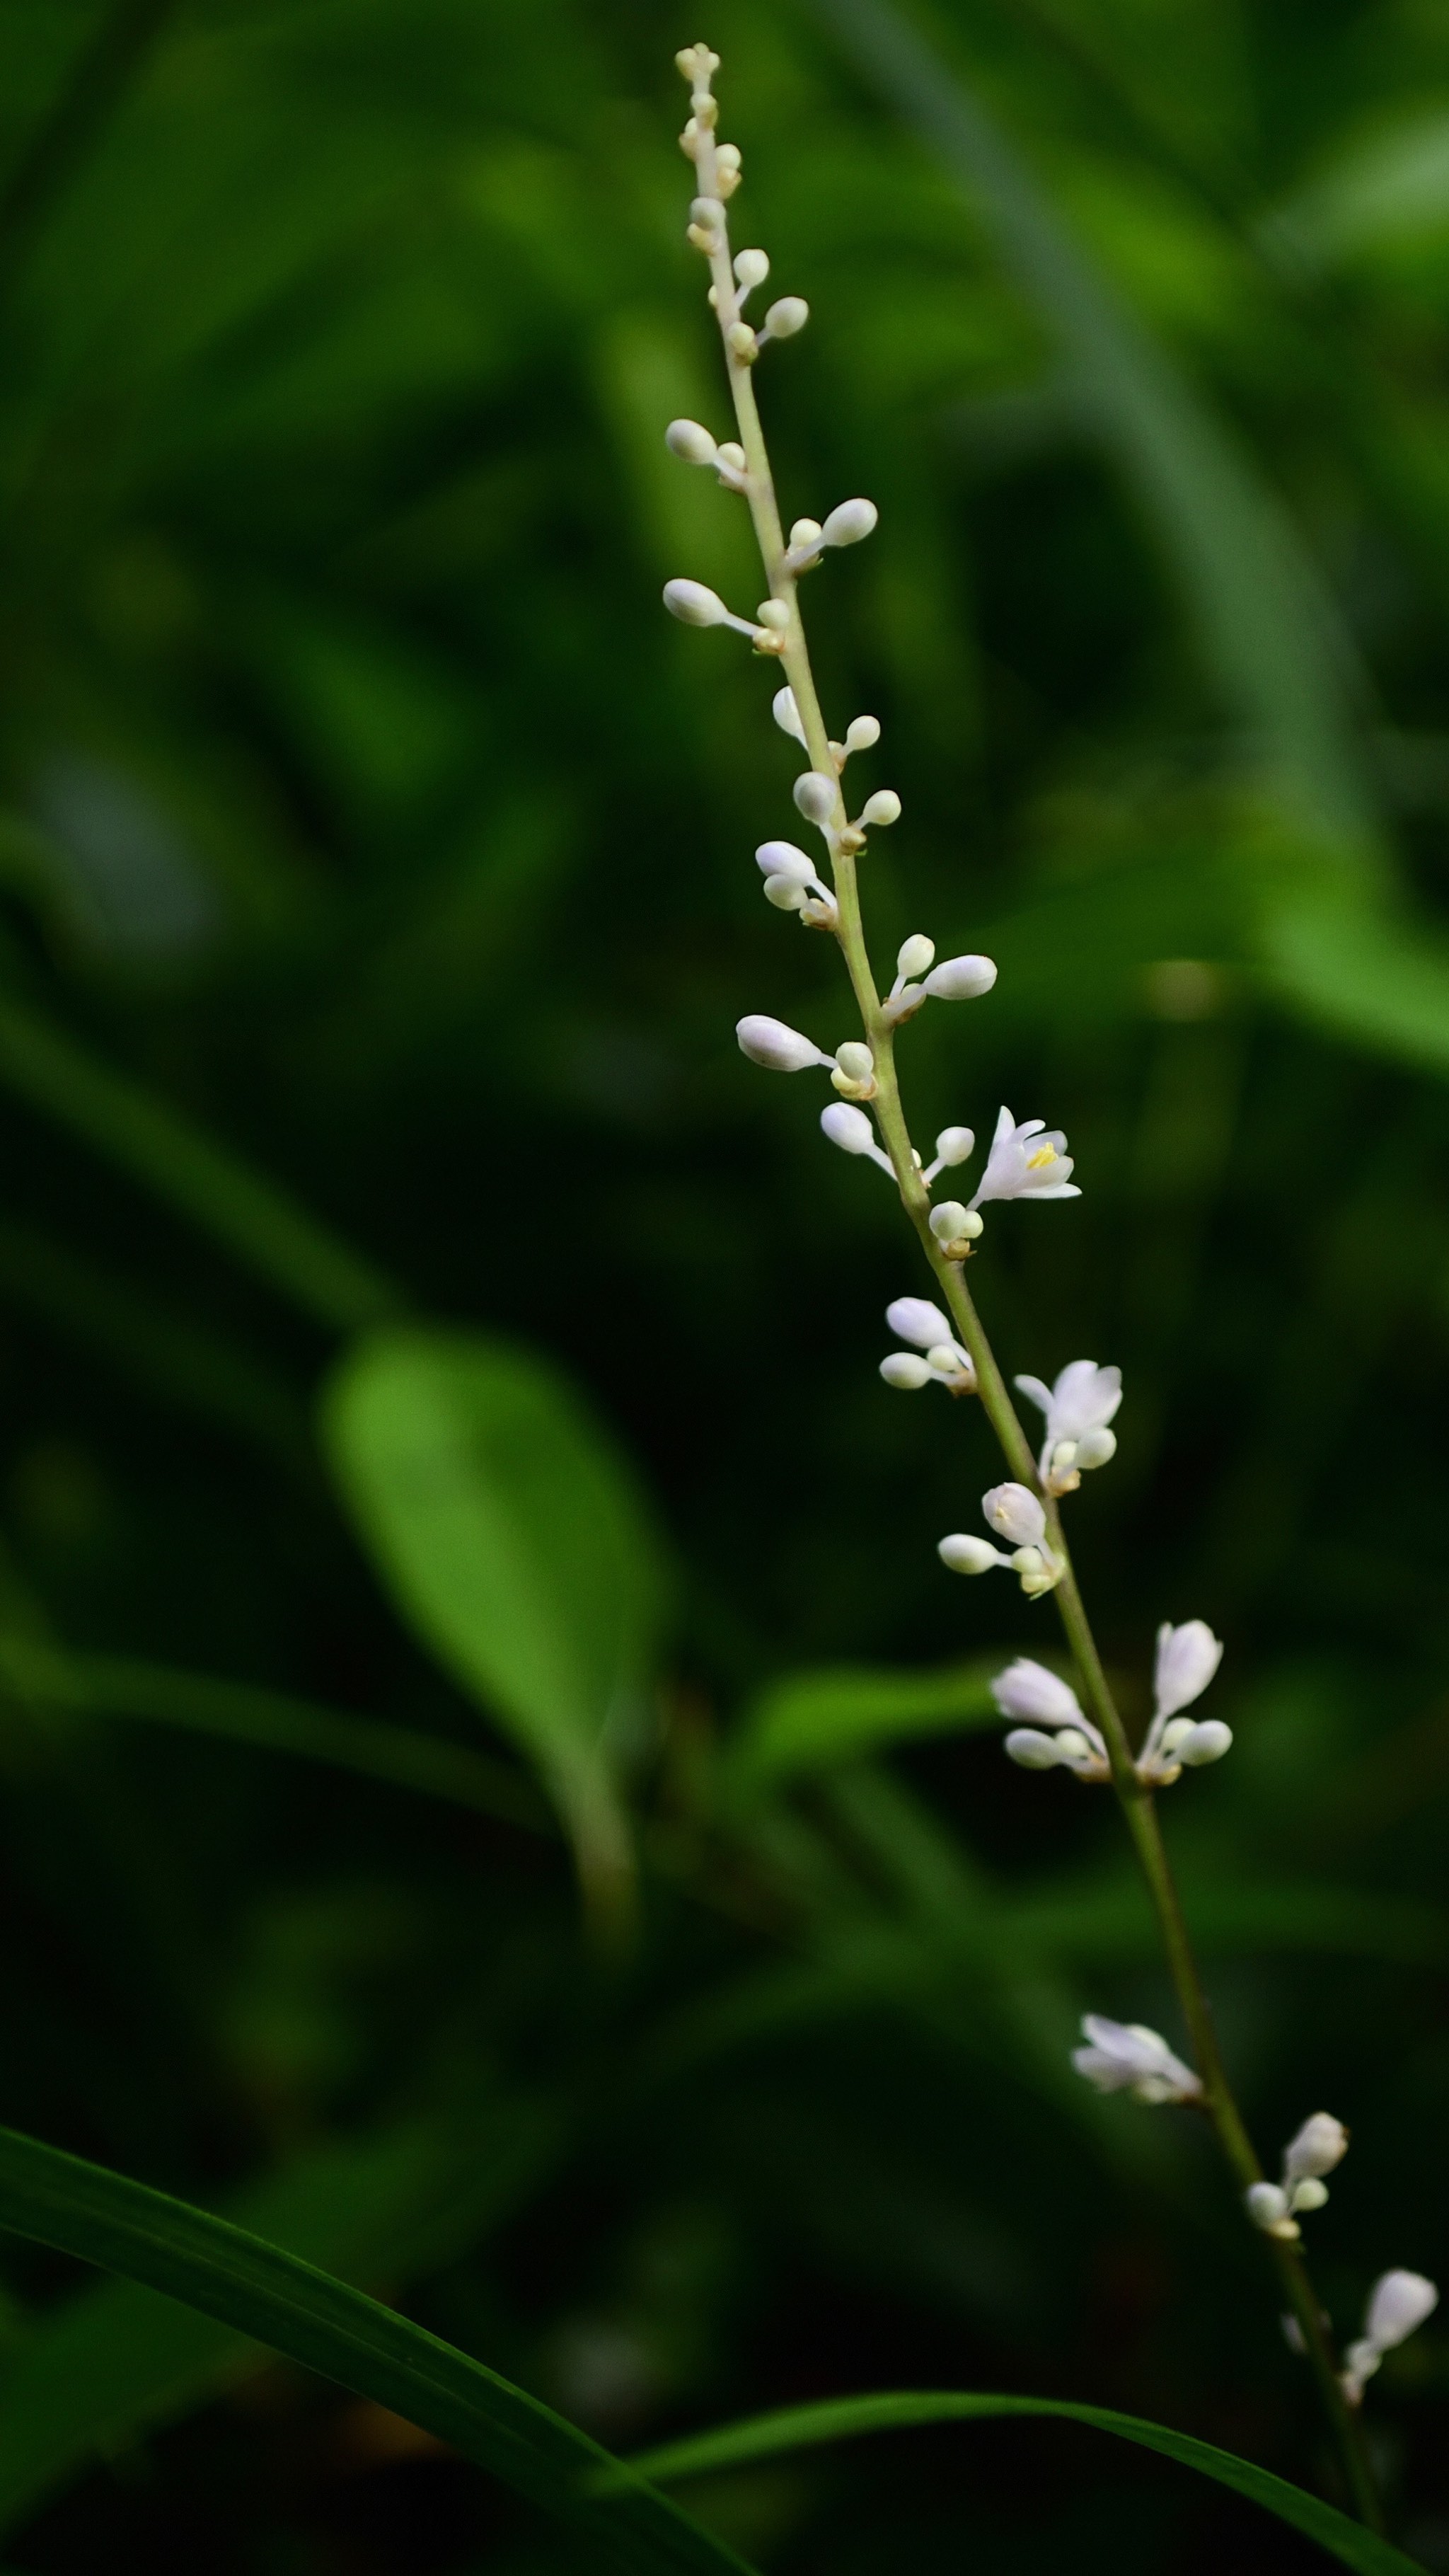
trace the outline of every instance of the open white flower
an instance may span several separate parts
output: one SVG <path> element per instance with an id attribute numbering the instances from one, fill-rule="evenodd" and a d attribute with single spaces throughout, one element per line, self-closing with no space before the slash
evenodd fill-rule
<path id="1" fill-rule="evenodd" d="M 981 1182 L 970 1205 L 974 1208 L 990 1201 L 1028 1197 L 1058 1199 L 1082 1194 L 1070 1179 L 1074 1159 L 1065 1153 L 1066 1138 L 1061 1131 L 1047 1131 L 1041 1119 L 1016 1123 L 1009 1109 L 1002 1106 Z"/>
<path id="2" fill-rule="evenodd" d="M 1099 1730 L 1085 1716 L 1070 1685 L 1036 1661 L 1021 1656 L 992 1681 L 991 1690 L 1003 1716 L 1036 1722 L 1015 1727 L 1005 1740 L 1005 1750 L 1011 1760 L 1028 1769 L 1068 1768 L 1082 1780 L 1101 1781 L 1111 1777 L 1106 1748 Z"/>
<path id="3" fill-rule="evenodd" d="M 1017 1375 L 1015 1385 L 1043 1410 L 1046 1420 L 1046 1433 L 1038 1468 L 1047 1491 L 1060 1496 L 1078 1489 L 1081 1474 L 1105 1464 L 1116 1452 L 1116 1437 L 1108 1428 L 1121 1403 L 1121 1370 L 1115 1366 L 1099 1368 L 1093 1360 L 1083 1359 L 1066 1364 L 1050 1389 L 1033 1375 Z"/>
<path id="4" fill-rule="evenodd" d="M 1200 1768 L 1219 1759 L 1232 1747 L 1232 1731 L 1219 1720 L 1193 1722 L 1178 1714 L 1205 1690 L 1217 1672 L 1224 1647 L 1203 1620 L 1193 1620 L 1177 1626 L 1164 1622 L 1158 1633 L 1154 1686 L 1155 1714 L 1136 1766 L 1140 1778 L 1149 1786 L 1164 1787 L 1176 1781 L 1183 1767 Z"/>
<path id="5" fill-rule="evenodd" d="M 1370 2292 L 1365 2313 L 1363 2336 L 1347 2348 L 1341 2381 L 1350 2405 L 1360 2404 L 1366 2380 L 1377 2371 L 1386 2352 L 1405 2341 L 1431 2314 L 1439 2302 L 1438 2286 L 1426 2277 L 1398 2268 L 1381 2275 Z"/>
<path id="6" fill-rule="evenodd" d="M 1086 2045 L 1072 2050 L 1073 2068 L 1103 2093 L 1128 2090 L 1135 2099 L 1151 2105 L 1186 2102 L 1200 2098 L 1203 2089 L 1198 2076 L 1173 2053 L 1162 2035 L 1143 2025 L 1124 2025 L 1102 2015 L 1086 2014 L 1081 2025 Z"/>

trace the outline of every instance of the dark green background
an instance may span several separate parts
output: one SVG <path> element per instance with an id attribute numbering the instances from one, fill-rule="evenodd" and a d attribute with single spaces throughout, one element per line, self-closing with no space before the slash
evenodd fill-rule
<path id="1" fill-rule="evenodd" d="M 812 1078 L 777 1083 L 741 1063 L 732 1023 L 769 1009 L 834 1045 L 851 1032 L 838 968 L 760 900 L 751 850 L 792 826 L 768 672 L 661 615 L 673 573 L 758 597 L 741 513 L 662 450 L 679 411 L 725 432 L 698 263 L 684 245 L 676 46 L 704 32 L 745 158 L 736 241 L 762 240 L 811 329 L 760 377 L 787 514 L 874 496 L 881 527 L 806 596 L 834 728 L 869 706 L 904 803 L 865 864 L 883 965 L 906 931 L 999 957 L 988 1003 L 935 1008 L 901 1042 L 916 1131 L 1041 1114 L 1071 1141 L 1084 1195 L 1065 1207 L 998 1209 L 975 1267 L 1005 1364 L 1121 1363 L 1120 1458 L 1069 1507 L 1089 1597 L 1135 1721 L 1159 1618 L 1207 1617 L 1228 1642 L 1212 1704 L 1238 1731 L 1221 1769 L 1165 1803 L 1222 2030 L 1264 2152 L 1326 2106 L 1355 2132 L 1330 2208 L 1311 2224 L 1320 2283 L 1342 2329 L 1390 2263 L 1447 2274 L 1449 1702 L 1444 1697 L 1449 942 L 1449 16 L 1426 0 L 955 0 L 914 24 L 936 50 L 928 90 L 848 8 L 723 0 L 701 28 L 644 0 L 0 5 L 0 1613 L 9 1639 L 260 1684 L 498 1750 L 393 1613 L 350 1534 L 312 1428 L 346 1332 L 389 1300 L 527 1338 L 596 1402 L 649 1486 L 673 1558 L 675 1613 L 655 1750 L 638 1771 L 645 1932 L 631 1964 L 590 1957 L 562 1849 L 280 1752 L 63 1718 L 20 1691 L 0 1730 L 0 2117 L 210 2205 L 384 2131 L 408 2185 L 364 2170 L 324 2256 L 623 2446 L 760 2405 L 873 2386 L 1003 2387 L 1088 2397 L 1183 2425 L 1334 2491 L 1297 2365 L 1207 2142 L 1176 2117 L 1076 2098 L 1066 2048 L 1083 2007 L 1179 2032 L 1106 1801 L 1009 1770 L 992 1731 L 894 1757 L 887 1787 L 842 1774 L 744 1832 L 711 1809 L 708 1750 L 756 1691 L 797 1666 L 1040 1649 L 1052 1622 L 998 1582 L 945 1577 L 933 1553 L 996 1474 L 983 1425 L 877 1379 L 883 1306 L 921 1281 L 884 1181 L 825 1150 Z M 503 2576 L 571 2563 L 471 2471 L 394 2456 L 386 2425 L 278 2368 L 125 2429 L 9 2544 L 15 2568 Z M 780 2576 L 889 2569 L 1304 2569 L 1319 2561 L 1245 2508 L 1057 2426 L 914 2435 L 737 2478 L 706 2501 L 733 2539 Z M 1449 2566 L 1449 2337 L 1431 2325 L 1368 2401 L 1400 2531 L 1431 2568 Z M 188 1214 L 171 1108 L 353 1246 L 364 1271 L 277 1277 L 276 1232 Z M 79 2285 L 57 2261 L 6 2256 L 8 2349 Z"/>

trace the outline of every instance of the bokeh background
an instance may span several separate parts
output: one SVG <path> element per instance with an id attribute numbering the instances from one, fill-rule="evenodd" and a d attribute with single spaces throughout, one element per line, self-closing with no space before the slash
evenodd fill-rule
<path id="1" fill-rule="evenodd" d="M 993 1215 L 977 1292 L 1005 1363 L 1048 1376 L 1083 1352 L 1124 1370 L 1117 1462 L 1068 1507 L 1104 1649 L 1139 1719 L 1160 1618 L 1207 1617 L 1224 1637 L 1230 1760 L 1165 1803 L 1229 2059 L 1265 2150 L 1326 2106 L 1355 2133 L 1329 2209 L 1312 2224 L 1318 2276 L 1342 2330 L 1391 2262 L 1446 2276 L 1444 1367 L 1449 1324 L 1449 14 L 1429 0 L 949 0 L 906 21 L 863 0 L 720 0 L 706 26 L 648 0 L 4 0 L 0 7 L 0 2115 L 213 2207 L 380 2291 L 621 2448 L 764 2405 L 875 2386 L 1005 2388 L 1095 2398 L 1207 2435 L 1334 2493 L 1299 2365 L 1284 2348 L 1266 2266 L 1187 2118 L 1096 2101 L 1066 2071 L 1084 2008 L 1181 2035 L 1113 1812 L 1003 1761 L 980 1676 L 1006 1653 L 1054 1649 L 1051 1607 L 945 1576 L 934 1543 L 996 1475 L 983 1423 L 880 1384 L 887 1299 L 924 1284 L 879 1176 L 825 1150 L 813 1077 L 775 1081 L 738 1056 L 744 1009 L 770 1010 L 834 1045 L 850 1033 L 828 944 L 769 911 L 753 845 L 789 828 L 793 749 L 768 721 L 769 675 L 734 638 L 684 633 L 659 613 L 668 574 L 714 581 L 747 610 L 759 595 L 741 512 L 663 451 L 679 412 L 727 433 L 698 262 L 684 245 L 676 45 L 704 33 L 724 54 L 722 129 L 746 156 L 736 242 L 759 241 L 814 317 L 760 371 L 787 515 L 871 494 L 877 537 L 821 572 L 806 597 L 834 729 L 862 708 L 886 731 L 869 783 L 895 785 L 905 817 L 867 862 L 878 961 L 910 930 L 1001 964 L 979 1005 L 932 1006 L 901 1043 L 922 1136 L 1004 1100 L 1064 1126 L 1085 1186 L 1065 1205 Z M 7 2567 L 222 2576 L 523 2576 L 573 2565 L 568 2548 L 488 2484 L 382 2414 L 12 2239 L 0 2257 L 0 2513 Z M 779 2576 L 983 2566 L 1297 2570 L 1322 2562 L 1185 2473 L 1059 2425 L 912 2435 L 722 2480 L 690 2504 Z M 636 1923 L 583 1921 L 546 1744 L 404 1563 L 415 1476 L 357 1430 L 367 1390 L 410 1355 L 459 1388 L 461 1476 L 496 1467 L 484 1379 L 534 1388 L 565 1428 L 533 1510 L 557 1530 L 546 1624 L 566 1630 L 581 1597 L 636 1594 L 631 1701 L 601 1718 L 584 1784 L 639 1855 Z M 1449 2567 L 1449 2332 L 1432 2326 L 1392 2361 L 1368 2400 L 1399 2532 L 1430 2567 Z"/>

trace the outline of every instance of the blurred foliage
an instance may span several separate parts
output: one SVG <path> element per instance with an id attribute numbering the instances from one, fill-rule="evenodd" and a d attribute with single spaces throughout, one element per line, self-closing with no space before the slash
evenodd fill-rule
<path id="1" fill-rule="evenodd" d="M 979 1419 L 879 1384 L 885 1302 L 919 1285 L 886 1188 L 819 1144 L 815 1097 L 743 1065 L 731 1029 L 746 1008 L 848 1035 L 833 957 L 760 903 L 751 846 L 787 826 L 793 761 L 748 654 L 659 613 L 670 573 L 758 595 L 741 515 L 661 447 L 671 413 L 725 421 L 685 206 L 675 45 L 706 32 L 747 173 L 740 211 L 813 324 L 761 374 L 787 512 L 869 491 L 883 527 L 808 594 L 831 719 L 873 708 L 905 819 L 867 862 L 877 958 L 914 928 L 1001 960 L 989 1002 L 923 1014 L 901 1049 L 916 1132 L 1013 1106 L 1067 1127 L 1085 1195 L 1068 1208 L 999 1210 L 975 1276 L 1005 1366 L 1049 1375 L 1083 1350 L 1124 1367 L 1120 1457 L 1070 1508 L 1086 1587 L 1134 1720 L 1158 1618 L 1205 1616 L 1223 1633 L 1232 1760 L 1173 1793 L 1165 1817 L 1230 2058 L 1267 2149 L 1323 2102 L 1355 2131 L 1312 2253 L 1341 2328 L 1389 2262 L 1449 2277 L 1439 2158 L 1449 2094 L 1449 1737 L 1438 1466 L 1449 1322 L 1449 19 L 1427 0 L 937 0 L 902 21 L 867 0 L 724 0 L 703 29 L 641 0 L 0 1 L 0 1147 L 3 2120 L 244 2221 L 375 2291 L 622 2448 L 748 2411 L 880 2387 L 1006 2388 L 1140 2413 L 1336 2492 L 1256 2248 L 1195 2125 L 1087 2096 L 1065 2054 L 1084 2006 L 1175 2027 L 1146 1907 L 1107 1804 L 1006 1766 L 980 1690 L 997 1653 L 1054 1650 L 1050 1611 L 942 1575 L 933 1548 L 996 1473 Z M 14 2567 L 297 2576 L 536 2576 L 577 2562 L 520 2505 L 417 2433 L 184 2313 L 6 2238 L 0 2336 L 0 2510 Z M 690 2504 L 770 2571 L 1306 2568 L 1322 2558 L 1232 2497 L 1062 2424 L 919 2432 L 723 2474 Z M 1430 2327 L 1387 2366 L 1369 2408 L 1400 2537 L 1449 2568 L 1449 2331 Z M 638 1862 L 634 1940 L 587 1933 L 553 1803 L 614 1888 Z"/>

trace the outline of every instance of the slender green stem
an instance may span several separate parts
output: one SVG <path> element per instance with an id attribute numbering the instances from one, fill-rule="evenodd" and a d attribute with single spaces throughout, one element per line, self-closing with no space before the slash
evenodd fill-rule
<path id="1" fill-rule="evenodd" d="M 930 1197 L 902 1107 L 894 1054 L 895 1030 L 882 1005 L 867 950 L 859 897 L 856 844 L 839 786 L 830 831 L 839 943 L 872 1055 L 876 1119 L 906 1210 L 974 1371 L 982 1404 L 1013 1477 L 1044 1500 L 1052 1549 L 1063 1566 L 1055 1597 L 1092 1714 L 1106 1742 L 1112 1782 L 1154 1905 L 1176 1994 L 1190 2037 L 1207 2113 L 1240 2191 L 1264 2176 L 1226 2075 L 1207 2000 L 1165 1850 L 1153 1797 L 1136 1772 L 1131 1746 L 1110 1689 L 1067 1549 L 1056 1499 L 1043 1493 L 1036 1462 L 966 1282 L 963 1262 L 949 1258 L 930 1231 Z M 725 225 L 709 255 L 713 297 L 747 471 L 747 497 L 771 595 L 791 612 L 778 647 L 799 715 L 812 769 L 834 778 L 836 765 L 815 684 L 753 385 L 751 359 L 731 337 L 741 316 Z M 1356 2512 L 1375 2531 L 1384 2526 L 1358 2418 L 1344 2398 L 1331 2341 L 1298 2244 L 1266 2237 L 1290 2311 L 1297 2322 Z M 696 79 L 694 153 L 701 196 L 721 196 L 712 100 Z"/>

